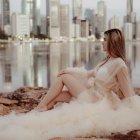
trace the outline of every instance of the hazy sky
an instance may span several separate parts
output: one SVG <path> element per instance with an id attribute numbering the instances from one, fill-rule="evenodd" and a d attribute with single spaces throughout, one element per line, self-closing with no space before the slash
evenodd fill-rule
<path id="1" fill-rule="evenodd" d="M 123 18 L 123 17 L 126 13 L 126 0 L 104 0 L 106 4 L 107 8 L 107 17 L 108 19 L 114 15 L 116 15 L 120 17 L 120 22 L 122 22 Z M 19 12 L 20 14 L 21 10 L 21 0 L 10 0 L 11 4 L 11 12 Z M 97 9 L 97 2 L 100 0 L 83 0 L 83 5 L 84 9 L 87 8 L 94 8 L 95 10 L 95 12 L 97 12 L 96 7 Z M 137 20 L 140 20 L 140 0 L 133 0 L 134 2 L 133 6 L 134 10 L 137 14 Z M 46 6 L 45 1 L 47 0 L 41 0 L 41 14 L 44 15 L 46 14 Z M 66 4 L 70 4 L 71 6 L 71 1 L 73 0 L 61 0 L 62 5 L 63 3 Z"/>

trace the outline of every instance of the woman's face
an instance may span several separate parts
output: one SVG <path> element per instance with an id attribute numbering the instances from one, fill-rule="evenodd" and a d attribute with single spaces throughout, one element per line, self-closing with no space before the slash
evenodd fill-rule
<path id="1" fill-rule="evenodd" d="M 102 43 L 103 47 L 103 51 L 107 51 L 107 35 L 105 33 L 104 38 Z"/>

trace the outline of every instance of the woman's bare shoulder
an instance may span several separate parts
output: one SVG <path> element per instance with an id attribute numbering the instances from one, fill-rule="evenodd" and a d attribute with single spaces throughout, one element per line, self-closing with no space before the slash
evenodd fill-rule
<path id="1" fill-rule="evenodd" d="M 114 61 L 115 63 L 113 64 L 115 64 L 122 67 L 127 67 L 126 63 L 125 62 L 122 58 L 118 57 L 119 58 L 115 58 Z"/>

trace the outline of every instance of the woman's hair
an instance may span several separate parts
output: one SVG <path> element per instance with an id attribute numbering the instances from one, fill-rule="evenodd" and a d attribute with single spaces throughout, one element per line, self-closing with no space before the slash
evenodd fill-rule
<path id="1" fill-rule="evenodd" d="M 107 57 L 111 57 L 110 56 L 115 58 L 118 57 L 122 58 L 126 63 L 126 57 L 125 46 L 125 42 L 122 32 L 118 29 L 111 29 L 106 31 L 105 30 L 104 35 L 107 35 L 107 51 L 109 56 Z"/>

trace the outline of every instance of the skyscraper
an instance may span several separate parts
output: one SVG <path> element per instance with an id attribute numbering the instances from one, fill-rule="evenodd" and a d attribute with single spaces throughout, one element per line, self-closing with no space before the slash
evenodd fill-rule
<path id="1" fill-rule="evenodd" d="M 140 22 L 139 20 L 136 24 L 136 30 L 137 28 L 136 33 L 136 39 L 140 40 Z"/>
<path id="2" fill-rule="evenodd" d="M 82 0 L 73 0 L 73 17 L 76 17 L 81 19 L 82 17 Z"/>
<path id="3" fill-rule="evenodd" d="M 99 33 L 100 31 L 100 33 L 105 31 L 106 27 L 106 6 L 104 1 L 102 0 L 100 0 L 97 5 L 97 10 L 98 10 L 97 14 L 98 20 L 98 28 L 97 26 Z"/>
<path id="4" fill-rule="evenodd" d="M 22 9 L 22 14 L 28 15 L 30 19 L 30 32 L 35 33 L 33 34 L 37 34 L 41 31 L 38 30 L 40 30 L 39 28 L 41 20 L 40 13 L 40 0 L 22 0 L 22 7 L 21 5 Z"/>
<path id="5" fill-rule="evenodd" d="M 81 20 L 81 37 L 88 37 L 89 35 L 89 21 L 87 20 Z"/>
<path id="6" fill-rule="evenodd" d="M 130 40 L 130 42 L 133 38 L 133 24 L 131 23 L 125 23 L 124 26 L 124 32 L 125 38 L 126 40 Z"/>
<path id="7" fill-rule="evenodd" d="M 48 27 L 47 25 L 48 31 L 48 36 L 52 38 L 59 37 L 60 35 L 60 0 L 47 0 L 47 21 L 48 19 L 47 23 Z"/>
<path id="8" fill-rule="evenodd" d="M 5 25 L 9 25 L 10 23 L 10 11 L 9 0 L 0 0 L 0 27 L 3 31 L 4 30 Z"/>
<path id="9" fill-rule="evenodd" d="M 30 19 L 30 32 L 33 32 L 33 29 L 34 17 L 33 11 L 34 7 L 34 0 L 22 0 L 22 6 L 21 4 L 22 10 L 22 14 L 28 15 Z"/>
<path id="10" fill-rule="evenodd" d="M 95 16 L 94 9 L 89 9 L 89 8 L 85 10 L 85 15 L 84 13 L 85 19 L 89 21 L 90 31 L 90 35 L 93 34 L 95 34 Z"/>
<path id="11" fill-rule="evenodd" d="M 34 33 L 36 34 L 40 34 L 41 30 L 40 28 L 42 27 L 40 27 L 41 23 L 41 16 L 40 12 L 41 6 L 41 1 L 39 0 L 34 0 L 34 13 L 33 11 L 34 16 L 34 20 L 35 20 L 33 25 Z"/>
<path id="12" fill-rule="evenodd" d="M 69 37 L 69 5 L 61 5 L 60 8 L 61 6 L 60 11 L 60 35 L 62 36 Z"/>
<path id="13" fill-rule="evenodd" d="M 73 8 L 73 16 L 74 30 L 74 36 L 75 38 L 80 37 L 81 33 L 80 24 L 81 24 L 82 14 L 82 0 L 72 0 Z"/>
<path id="14" fill-rule="evenodd" d="M 109 21 L 109 29 L 116 28 L 120 29 L 119 17 L 115 15 L 116 16 L 111 17 Z"/>
<path id="15" fill-rule="evenodd" d="M 134 19 L 136 15 L 135 14 L 133 11 L 133 0 L 127 0 L 127 17 L 126 15 L 127 19 L 127 22 L 133 22 Z"/>
<path id="16" fill-rule="evenodd" d="M 127 0 L 127 12 L 125 18 L 125 22 L 128 23 L 132 23 L 132 27 L 133 25 L 132 30 L 133 30 L 132 33 L 133 38 L 136 38 L 136 14 L 133 10 L 133 0 Z"/>
<path id="17" fill-rule="evenodd" d="M 127 0 L 127 15 L 128 15 L 132 14 L 130 13 L 133 12 L 133 0 Z"/>
<path id="18" fill-rule="evenodd" d="M 11 22 L 12 30 L 11 31 L 12 35 L 17 36 L 23 37 L 28 36 L 29 38 L 30 34 L 30 29 L 29 25 L 30 27 L 29 19 L 28 15 L 22 15 L 17 13 L 13 13 L 11 17 Z"/>

